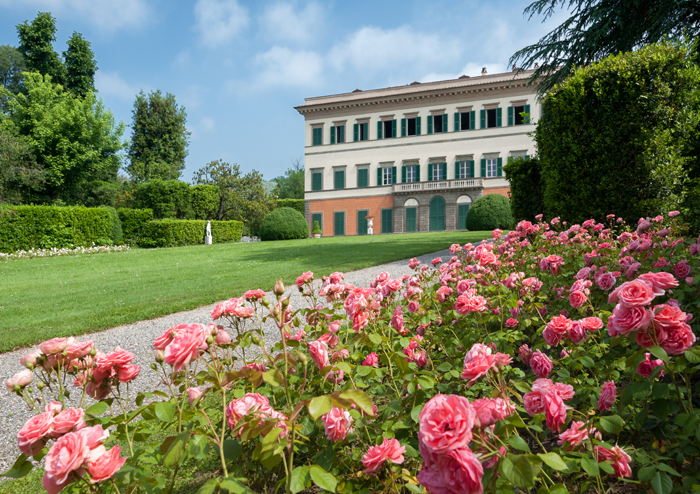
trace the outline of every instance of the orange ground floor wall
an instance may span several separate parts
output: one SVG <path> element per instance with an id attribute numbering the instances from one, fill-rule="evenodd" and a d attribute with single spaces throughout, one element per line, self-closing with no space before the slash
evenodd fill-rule
<path id="1" fill-rule="evenodd" d="M 385 208 L 394 208 L 394 195 L 387 195 L 385 196 L 339 199 L 320 200 L 310 201 L 309 206 L 310 217 L 315 213 L 323 213 L 323 225 L 321 226 L 324 236 L 332 236 L 334 229 L 334 212 L 345 211 L 345 235 L 357 235 L 357 210 L 369 210 L 369 214 L 374 216 L 374 231 L 378 233 L 380 229 L 381 219 L 381 210 Z"/>
<path id="2" fill-rule="evenodd" d="M 509 191 L 510 191 L 509 187 L 503 187 L 499 188 L 485 188 L 483 191 L 483 195 L 493 194 L 497 194 L 502 195 L 508 198 L 509 198 Z"/>

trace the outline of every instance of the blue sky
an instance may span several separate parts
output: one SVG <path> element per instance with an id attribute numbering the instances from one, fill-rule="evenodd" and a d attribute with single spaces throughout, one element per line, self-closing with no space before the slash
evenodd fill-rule
<path id="1" fill-rule="evenodd" d="M 50 11 L 57 21 L 56 51 L 61 52 L 73 31 L 81 32 L 92 45 L 99 68 L 95 81 L 100 96 L 118 119 L 129 125 L 135 94 L 157 89 L 174 94 L 178 103 L 186 108 L 188 129 L 192 134 L 183 179 L 190 182 L 193 172 L 211 160 L 220 159 L 239 164 L 244 171 L 258 169 L 267 180 L 282 174 L 296 158 L 303 158 L 304 118 L 293 109 L 307 97 L 450 78 L 464 74 L 476 76 L 485 65 L 490 73 L 505 71 L 509 57 L 520 48 L 536 41 L 566 17 L 562 11 L 543 24 L 539 18 L 528 21 L 522 13 L 531 0 L 395 1 L 291 1 L 195 0 L 0 0 L 0 44 L 17 45 L 16 25 L 26 20 L 31 21 L 39 11 Z"/>

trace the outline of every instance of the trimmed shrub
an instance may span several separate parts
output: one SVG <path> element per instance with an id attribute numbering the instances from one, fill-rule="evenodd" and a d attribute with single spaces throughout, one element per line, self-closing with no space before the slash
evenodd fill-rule
<path id="1" fill-rule="evenodd" d="M 117 245 L 122 243 L 123 239 L 123 232 L 120 219 L 118 214 L 115 208 L 110 206 L 103 205 L 99 207 L 108 211 L 110 215 L 111 219 L 111 235 L 110 237 L 113 244 Z"/>
<path id="2" fill-rule="evenodd" d="M 140 247 L 170 247 L 203 244 L 206 230 L 206 220 L 180 220 L 164 219 L 149 221 L 144 225 L 139 242 Z M 240 221 L 211 221 L 211 229 L 214 244 L 241 240 L 243 225 Z"/>
<path id="3" fill-rule="evenodd" d="M 503 169 L 505 173 L 506 178 L 510 183 L 510 198 L 512 214 L 516 221 L 526 220 L 531 221 L 535 221 L 535 216 L 544 213 L 543 188 L 541 176 L 540 163 L 537 158 L 524 157 L 520 158 L 510 158 Z"/>
<path id="4" fill-rule="evenodd" d="M 261 240 L 276 240 L 299 239 L 308 237 L 308 225 L 303 215 L 298 210 L 287 207 L 283 207 L 274 210 L 265 217 L 260 228 L 260 236 Z"/>
<path id="5" fill-rule="evenodd" d="M 140 209 L 118 208 L 118 214 L 122 224 L 123 237 L 126 243 L 133 244 L 138 244 L 139 239 L 143 228 L 146 223 L 153 219 L 153 211 L 150 209 Z"/>
<path id="6" fill-rule="evenodd" d="M 286 207 L 294 209 L 298 211 L 304 216 L 305 210 L 304 199 L 276 199 L 277 208 L 281 208 Z"/>
<path id="7" fill-rule="evenodd" d="M 194 219 L 209 220 L 215 218 L 218 211 L 220 199 L 218 187 L 213 185 L 196 185 L 191 187 L 190 191 L 192 211 L 194 215 Z"/>
<path id="8" fill-rule="evenodd" d="M 94 244 L 101 245 L 109 244 L 112 234 L 112 220 L 110 214 L 106 209 L 98 208 L 42 206 L 6 206 L 0 208 L 0 252 L 6 253 L 21 250 L 75 247 L 88 247 Z"/>
<path id="9" fill-rule="evenodd" d="M 191 191 L 188 183 L 177 180 L 167 180 L 153 179 L 136 187 L 134 191 L 136 203 L 142 208 L 149 208 L 153 210 L 154 217 L 159 219 L 166 218 L 188 219 L 192 217 L 191 196 Z"/>
<path id="10" fill-rule="evenodd" d="M 467 229 L 473 231 L 485 231 L 497 229 L 508 229 L 512 228 L 514 221 L 511 211 L 510 202 L 507 197 L 497 194 L 490 194 L 477 199 L 467 213 L 466 224 Z"/>

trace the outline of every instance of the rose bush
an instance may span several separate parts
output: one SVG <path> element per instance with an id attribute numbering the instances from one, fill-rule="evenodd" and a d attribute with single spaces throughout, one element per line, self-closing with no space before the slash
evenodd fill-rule
<path id="1" fill-rule="evenodd" d="M 700 490 L 696 460 L 700 453 L 700 399 L 694 391 L 700 365 L 692 312 L 700 303 L 697 286 L 699 240 L 682 238 L 674 216 L 643 219 L 633 229 L 611 216 L 608 223 L 520 222 L 512 232 L 493 231 L 493 242 L 453 247 L 451 260 L 436 259 L 430 267 L 412 259 L 413 275 L 395 279 L 382 272 L 368 288 L 345 284 L 342 273 L 333 273 L 316 284 L 310 271 L 301 275 L 295 284 L 307 307 L 292 307 L 281 281 L 275 287 L 273 301 L 258 289 L 216 305 L 210 325 L 176 325 L 154 341 L 154 368 L 167 390 L 130 396 L 129 384 L 140 372 L 127 349 L 103 354 L 91 343 L 67 338 L 50 339 L 20 361 L 26 368 L 5 384 L 38 413 L 18 433 L 19 458 L 7 475 L 21 478 L 43 459 L 46 491 L 172 492 L 181 465 L 188 460 L 218 459 L 199 492 L 300 492 L 313 486 L 333 492 L 429 492 L 434 493 L 529 492 L 617 492 L 616 484 L 626 482 L 634 492 L 652 490 L 658 494 Z M 273 321 L 281 340 L 270 347 L 262 337 L 264 322 Z M 166 439 L 153 439 L 155 430 L 164 432 Z"/>

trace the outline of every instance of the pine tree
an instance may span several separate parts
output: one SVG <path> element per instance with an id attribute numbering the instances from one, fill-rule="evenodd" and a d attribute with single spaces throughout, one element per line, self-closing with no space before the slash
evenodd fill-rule
<path id="1" fill-rule="evenodd" d="M 49 13 L 39 13 L 31 23 L 25 22 L 16 26 L 20 43 L 18 49 L 24 57 L 28 71 L 50 76 L 53 83 L 63 85 L 65 77 L 65 68 L 58 54 L 54 51 L 52 43 L 56 40 L 56 19 Z"/>
<path id="2" fill-rule="evenodd" d="M 66 70 L 65 77 L 65 88 L 76 96 L 83 98 L 90 92 L 95 92 L 94 82 L 94 78 L 97 68 L 97 64 L 94 58 L 94 54 L 90 47 L 90 43 L 84 39 L 80 33 L 74 32 L 67 43 L 68 49 L 63 52 Z"/>

